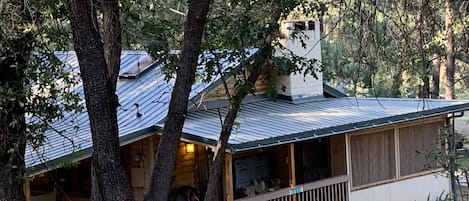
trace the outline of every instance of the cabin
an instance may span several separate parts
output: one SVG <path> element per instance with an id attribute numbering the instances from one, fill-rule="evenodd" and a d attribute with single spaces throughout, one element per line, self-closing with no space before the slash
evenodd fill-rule
<path id="1" fill-rule="evenodd" d="M 257 93 L 246 98 L 236 119 L 237 123 L 228 142 L 218 193 L 219 200 L 234 201 L 294 200 L 311 201 L 372 201 L 381 200 L 392 201 L 413 200 L 420 201 L 433 200 L 440 195 L 450 191 L 450 182 L 441 168 L 425 168 L 432 162 L 425 159 L 423 153 L 442 147 L 439 138 L 443 127 L 453 127 L 452 121 L 469 109 L 469 101 L 395 98 L 367 98 L 349 97 L 323 83 L 321 72 L 315 77 L 296 74 L 273 74 L 278 96 L 274 99 L 264 94 L 271 85 L 269 75 L 263 75 L 256 84 Z M 117 93 L 121 104 L 118 110 L 119 135 L 125 168 L 136 200 L 142 200 L 151 178 L 151 172 L 168 107 L 170 95 L 174 80 L 166 81 L 161 64 L 152 60 L 144 51 L 124 51 L 122 57 Z M 61 133 L 51 131 L 46 133 L 47 139 L 43 146 L 37 149 L 27 148 L 26 162 L 30 169 L 30 180 L 24 188 L 28 199 L 33 201 L 60 200 L 84 201 L 89 200 L 91 185 L 90 171 L 91 137 L 87 115 L 85 111 L 78 114 L 69 114 L 54 124 Z M 179 145 L 172 183 L 173 190 L 186 186 L 193 187 L 201 199 L 206 189 L 215 145 L 221 129 L 221 119 L 227 111 L 228 106 L 220 76 L 215 76 L 207 82 L 196 81 L 191 90 L 189 110 Z M 282 44 L 293 53 L 308 58 L 321 59 L 319 22 L 307 20 L 282 21 Z M 74 52 L 60 52 L 56 55 L 67 65 L 77 70 L 78 62 Z M 225 59 L 222 63 L 223 68 L 244 68 L 242 60 Z M 303 48 L 298 40 L 290 36 L 297 30 L 305 34 L 307 47 Z M 244 52 L 247 58 L 256 54 L 257 49 L 251 49 Z M 81 85 L 74 90 L 82 92 Z M 231 86 L 235 80 L 227 80 Z"/>

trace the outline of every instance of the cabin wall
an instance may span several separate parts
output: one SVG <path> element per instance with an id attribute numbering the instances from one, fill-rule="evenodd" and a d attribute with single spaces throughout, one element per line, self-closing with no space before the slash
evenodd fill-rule
<path id="1" fill-rule="evenodd" d="M 363 131 L 347 134 L 346 138 L 347 152 L 347 165 L 350 176 L 350 186 L 351 190 L 350 195 L 351 201 L 368 201 L 375 200 L 394 201 L 407 200 L 426 201 L 429 195 L 431 200 L 435 200 L 435 196 L 439 196 L 442 192 L 449 193 L 449 179 L 443 176 L 441 171 L 438 167 L 426 168 L 426 165 L 435 163 L 426 158 L 424 154 L 434 149 L 438 148 L 440 129 L 445 123 L 446 117 L 444 116 L 429 118 L 377 128 L 370 129 Z"/>
<path id="2" fill-rule="evenodd" d="M 144 194 L 149 186 L 151 180 L 154 161 L 155 161 L 160 137 L 159 135 L 154 135 L 132 143 L 124 147 L 126 166 L 128 166 L 127 170 L 135 200 L 138 201 L 143 200 Z M 186 152 L 186 142 L 179 142 L 175 165 L 173 172 L 171 188 L 174 190 L 184 186 L 188 186 L 196 188 L 199 185 L 196 181 L 196 162 L 195 157 L 197 149 L 198 151 L 200 145 L 194 145 L 194 152 Z M 206 153 L 202 153 L 202 157 L 207 158 Z"/>
<path id="3" fill-rule="evenodd" d="M 37 176 L 30 181 L 31 201 L 55 201 L 56 196 L 60 200 L 61 194 L 65 194 L 69 201 L 84 201 L 89 200 L 91 187 L 90 159 L 85 159 L 70 168 L 60 168 Z M 160 138 L 160 135 L 153 135 L 121 147 L 124 162 L 124 166 L 136 201 L 143 200 L 143 196 L 150 184 L 153 167 Z M 194 145 L 194 152 L 186 152 L 186 142 L 179 142 L 177 156 L 175 166 L 173 173 L 172 190 L 185 186 L 196 188 L 199 192 L 204 192 L 208 180 L 209 160 L 210 156 L 205 146 L 199 145 Z M 60 188 L 60 190 L 54 189 L 54 180 Z"/>
<path id="4" fill-rule="evenodd" d="M 440 195 L 443 191 L 445 195 L 446 193 L 450 192 L 449 179 L 445 176 L 434 174 L 428 174 L 428 175 L 412 178 L 396 182 L 385 184 L 363 189 L 350 192 L 350 201 L 406 201 L 404 200 L 413 201 L 427 201 L 428 196 L 430 196 L 430 200 L 437 200 L 436 197 Z"/>
<path id="5" fill-rule="evenodd" d="M 195 152 L 189 153 L 186 152 L 185 142 L 180 142 L 178 148 L 175 167 L 173 171 L 173 177 L 172 188 L 176 188 L 184 186 L 189 186 L 194 187 L 195 185 L 195 173 L 194 175 L 195 169 Z"/>
<path id="6" fill-rule="evenodd" d="M 223 99 L 227 99 L 226 92 L 224 85 L 222 84 L 217 87 L 204 96 L 203 101 L 210 101 Z M 261 74 L 255 84 L 256 94 L 264 94 L 266 90 L 270 87 L 269 75 L 267 74 Z M 232 76 L 226 81 L 228 88 L 230 92 L 230 94 L 233 94 L 235 88 L 236 82 L 236 78 L 235 80 Z M 245 79 L 241 76 L 243 75 L 239 75 L 238 74 L 237 79 Z"/>
<path id="7" fill-rule="evenodd" d="M 134 199 L 138 201 L 143 200 L 143 196 L 149 185 L 152 174 L 152 169 L 153 163 L 155 159 L 155 155 L 159 141 L 159 136 L 154 135 L 144 139 L 134 142 L 128 145 L 123 148 L 124 158 L 125 163 L 127 167 L 128 176 L 134 195 Z"/>

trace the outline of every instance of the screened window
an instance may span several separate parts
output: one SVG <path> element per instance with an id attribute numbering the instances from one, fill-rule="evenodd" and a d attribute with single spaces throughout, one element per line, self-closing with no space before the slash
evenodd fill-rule
<path id="1" fill-rule="evenodd" d="M 351 135 L 350 140 L 352 180 L 354 187 L 382 181 L 392 179 L 396 177 L 395 153 L 394 130 L 392 129 L 370 134 L 356 135 Z"/>
<path id="2" fill-rule="evenodd" d="M 443 124 L 442 122 L 434 122 L 436 123 L 431 123 L 407 127 L 400 128 L 399 131 L 400 160 L 400 172 L 401 176 L 411 175 L 425 170 L 425 165 L 431 165 L 435 161 L 425 160 L 425 154 L 430 150 L 435 148 L 435 141 L 438 136 L 440 128 Z"/>

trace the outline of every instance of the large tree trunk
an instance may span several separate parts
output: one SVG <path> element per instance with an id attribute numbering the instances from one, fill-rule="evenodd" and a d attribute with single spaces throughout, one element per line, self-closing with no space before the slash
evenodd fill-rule
<path id="1" fill-rule="evenodd" d="M 446 32 L 446 71 L 445 94 L 445 99 L 454 99 L 455 93 L 454 95 L 455 73 L 454 40 L 453 33 L 454 11 L 453 7 L 454 9 L 453 1 L 451 0 L 446 0 L 445 22 Z"/>
<path id="2" fill-rule="evenodd" d="M 4 34 L 0 35 L 0 40 L 2 44 L 8 44 L 7 47 L 3 46 L 1 48 L 6 51 L 0 51 L 0 201 L 25 201 L 25 195 L 23 191 L 25 168 L 25 161 L 24 161 L 26 142 L 26 124 L 25 117 L 26 89 L 25 89 L 27 81 L 24 72 L 29 61 L 27 60 L 32 53 L 34 45 L 32 45 L 34 36 L 29 32 L 23 29 L 31 22 L 29 14 L 25 8 L 24 1 L 18 0 L 4 2 L 3 9 L 8 9 L 1 14 L 3 18 L 0 27 L 0 29 L 7 28 L 11 28 L 11 35 Z"/>
<path id="3" fill-rule="evenodd" d="M 439 55 L 434 53 L 433 58 L 434 56 L 432 64 L 433 65 L 432 76 L 432 82 L 430 91 L 432 100 L 433 99 L 437 99 L 441 96 L 439 96 L 440 90 L 439 92 L 440 78 L 440 74 L 441 60 Z"/>
<path id="4" fill-rule="evenodd" d="M 152 177 L 149 189 L 145 196 L 145 201 L 167 201 L 172 179 L 172 173 L 175 163 L 178 145 L 187 112 L 187 107 L 189 95 L 191 91 L 191 87 L 195 80 L 195 74 L 198 63 L 198 59 L 200 52 L 200 48 L 205 25 L 210 3 L 210 0 L 191 0 L 189 3 L 189 8 L 184 28 L 183 48 L 180 57 L 179 67 L 177 73 L 175 84 L 173 89 L 167 117 L 165 123 L 162 136 L 158 148 L 157 156 L 154 165 Z"/>
<path id="5" fill-rule="evenodd" d="M 108 78 L 110 79 L 113 91 L 115 91 L 117 82 L 118 75 L 120 68 L 120 61 L 122 45 L 121 44 L 121 29 L 120 24 L 119 13 L 119 5 L 117 0 L 101 0 L 101 4 L 103 9 L 104 39 L 104 53 L 107 65 L 108 73 Z M 114 100 L 118 105 L 117 95 Z"/>
<path id="6" fill-rule="evenodd" d="M 17 61 L 27 57 L 27 50 L 25 54 L 11 55 L 11 58 L 4 60 L 0 64 L 0 89 L 11 89 L 10 93 L 1 93 L 0 108 L 0 200 L 11 201 L 20 201 L 25 200 L 23 189 L 23 177 L 25 165 L 24 158 L 26 142 L 25 137 L 26 136 L 25 113 L 23 106 L 19 103 L 24 103 L 26 99 L 24 96 L 25 91 L 23 82 L 25 78 L 21 71 L 25 61 Z M 22 52 L 28 48 L 18 45 L 14 52 Z M 24 41 L 18 41 L 18 44 L 24 44 Z M 13 65 L 17 65 L 17 67 L 10 67 Z"/>
<path id="7" fill-rule="evenodd" d="M 91 169 L 92 177 L 92 192 L 91 199 L 95 201 L 128 201 L 133 200 L 131 189 L 124 170 L 119 146 L 117 116 L 117 102 L 115 96 L 115 92 L 114 81 L 108 70 L 95 13 L 94 7 L 92 1 L 69 0 L 70 18 L 72 29 L 75 49 L 79 61 L 81 74 L 92 135 L 93 143 L 92 165 Z M 118 2 L 113 2 L 116 7 Z M 118 52 L 114 50 L 111 52 Z M 115 63 L 112 65 L 119 65 Z M 119 19 L 114 17 L 115 20 Z"/>

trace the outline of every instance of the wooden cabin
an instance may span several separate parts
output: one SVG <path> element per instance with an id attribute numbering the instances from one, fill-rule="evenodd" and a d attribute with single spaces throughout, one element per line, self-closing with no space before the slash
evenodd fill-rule
<path id="1" fill-rule="evenodd" d="M 320 72 L 317 79 L 296 74 L 289 75 L 270 73 L 264 75 L 256 84 L 257 94 L 246 98 L 236 119 L 237 125 L 232 132 L 226 152 L 223 170 L 218 191 L 219 200 L 234 201 L 295 200 L 314 201 L 371 201 L 382 200 L 395 201 L 408 200 L 425 201 L 428 197 L 432 199 L 444 192 L 449 192 L 449 182 L 440 168 L 425 168 L 432 161 L 426 161 L 421 153 L 441 147 L 438 141 L 443 126 L 452 127 L 452 120 L 469 108 L 469 101 L 347 97 L 323 83 Z M 119 134 L 125 166 L 136 200 L 143 200 L 143 194 L 150 183 L 152 166 L 154 162 L 174 80 L 167 82 L 159 64 L 155 63 L 144 67 L 140 66 L 148 56 L 145 52 L 123 52 L 121 70 L 117 88 L 121 106 L 118 111 Z M 89 200 L 90 190 L 90 171 L 91 139 L 87 113 L 67 115 L 53 125 L 70 130 L 61 134 L 75 141 L 70 142 L 57 133 L 47 132 L 47 140 L 42 149 L 27 148 L 26 163 L 32 169 L 26 192 L 32 201 L 55 200 L 69 200 L 76 201 Z M 221 119 L 227 112 L 228 103 L 220 77 L 215 75 L 210 82 L 196 82 L 191 89 L 189 109 L 180 143 L 172 183 L 172 189 L 188 186 L 193 187 L 201 199 L 206 189 L 213 153 L 221 128 Z M 318 23 L 312 20 L 283 21 L 282 27 L 283 37 L 281 42 L 294 53 L 312 59 L 321 60 L 320 46 L 317 42 L 320 36 Z M 57 56 L 66 64 L 77 69 L 76 55 L 72 52 L 62 52 Z M 306 43 L 310 49 L 301 47 L 300 42 L 290 37 L 291 32 L 298 28 L 308 36 Z M 274 99 L 265 95 L 266 90 L 273 85 L 269 80 L 275 80 L 279 95 Z M 221 64 L 223 68 L 244 68 L 241 61 L 228 60 Z M 257 49 L 251 49 L 244 52 L 248 58 L 256 54 Z M 233 78 L 226 83 L 232 84 L 237 82 Z M 63 167 L 71 162 L 77 163 Z"/>

